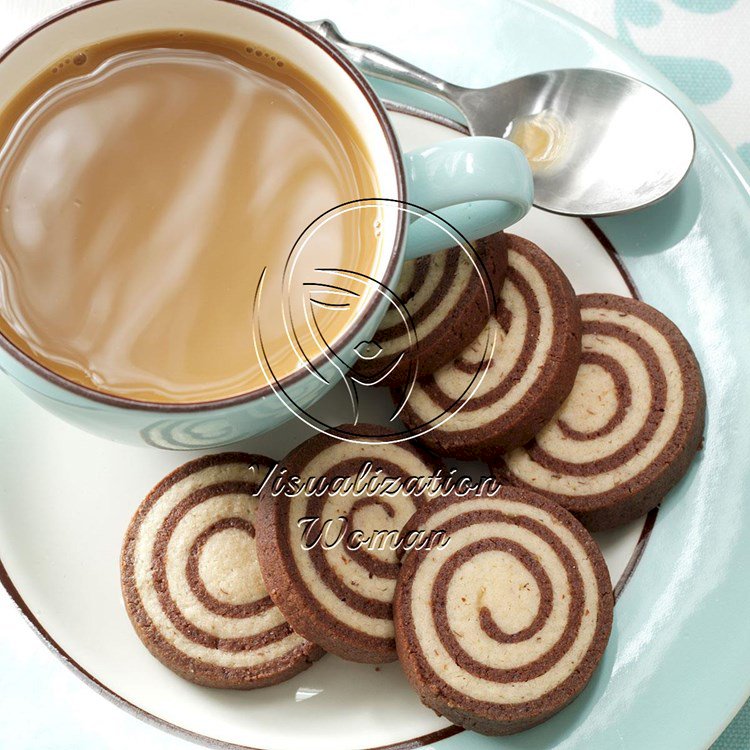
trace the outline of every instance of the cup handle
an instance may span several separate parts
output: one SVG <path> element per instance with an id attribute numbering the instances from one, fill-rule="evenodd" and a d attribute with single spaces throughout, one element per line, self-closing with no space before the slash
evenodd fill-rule
<path id="1" fill-rule="evenodd" d="M 435 213 L 471 242 L 503 229 L 523 218 L 533 203 L 533 179 L 529 164 L 522 150 L 513 143 L 499 138 L 477 136 L 451 140 L 404 154 L 409 203 Z M 407 235 L 405 258 L 409 259 L 455 246 L 461 238 L 446 233 L 443 223 L 428 216 L 413 216 Z"/>

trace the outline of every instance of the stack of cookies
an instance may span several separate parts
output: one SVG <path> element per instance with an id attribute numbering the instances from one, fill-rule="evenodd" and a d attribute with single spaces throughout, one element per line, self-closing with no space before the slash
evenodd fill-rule
<path id="1" fill-rule="evenodd" d="M 200 685 L 248 689 L 281 682 L 306 668 L 326 652 L 357 662 L 380 663 L 400 659 L 406 676 L 425 704 L 460 726 L 493 735 L 514 733 L 544 721 L 572 700 L 588 682 L 604 652 L 612 626 L 613 594 L 606 563 L 589 530 L 607 529 L 636 518 L 656 506 L 686 470 L 701 442 L 706 402 L 700 371 L 690 346 L 672 322 L 641 301 L 606 294 L 576 295 L 561 269 L 536 244 L 501 233 L 480 242 L 470 263 L 458 248 L 407 264 L 399 294 L 414 324 L 413 337 L 386 316 L 375 340 L 384 356 L 358 364 L 357 376 L 390 387 L 413 440 L 392 441 L 393 430 L 373 425 L 342 426 L 348 440 L 319 434 L 296 448 L 277 464 L 264 456 L 227 453 L 192 461 L 162 481 L 139 507 L 127 533 L 122 558 L 122 586 L 127 611 L 144 645 L 170 669 Z M 443 457 L 485 461 L 493 481 L 461 493 L 434 479 L 444 474 Z"/>
<path id="2" fill-rule="evenodd" d="M 705 396 L 700 369 L 691 348 L 677 327 L 661 313 L 640 300 L 609 294 L 576 295 L 562 271 L 541 248 L 522 238 L 506 234 L 505 244 L 494 243 L 497 252 L 507 252 L 507 269 L 494 312 L 486 311 L 488 322 L 479 336 L 467 330 L 464 349 L 451 361 L 434 369 L 420 360 L 419 378 L 410 386 L 407 399 L 398 387 L 393 389 L 404 422 L 435 455 L 486 461 L 501 482 L 540 493 L 569 510 L 591 530 L 608 529 L 636 518 L 653 509 L 685 473 L 702 440 L 705 414 Z M 451 320 L 455 311 L 443 308 L 445 319 Z"/>

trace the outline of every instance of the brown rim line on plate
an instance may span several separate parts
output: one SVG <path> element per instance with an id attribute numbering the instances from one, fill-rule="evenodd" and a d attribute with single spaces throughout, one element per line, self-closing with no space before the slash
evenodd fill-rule
<path id="1" fill-rule="evenodd" d="M 399 201 L 406 201 L 406 179 L 398 141 L 384 102 L 379 99 L 357 67 L 334 45 L 302 22 L 283 12 L 254 0 L 212 0 L 246 8 L 263 14 L 295 30 L 321 48 L 346 72 L 370 106 L 384 136 L 394 163 Z M 210 401 L 174 404 L 134 400 L 93 390 L 65 378 L 32 359 L 0 333 L 0 347 L 25 367 L 48 382 L 83 398 L 129 410 L 141 410 L 159 413 L 192 413 L 231 407 L 274 394 L 274 390 L 269 384 L 237 396 Z M 119 0 L 83 0 L 46 18 L 23 33 L 0 51 L 0 64 L 25 42 L 56 22 L 84 10 Z M 405 240 L 406 225 L 403 213 L 398 213 L 395 247 L 391 250 L 385 276 L 389 278 L 396 272 L 399 251 Z M 379 301 L 375 296 L 353 321 L 352 328 L 371 316 Z M 308 373 L 303 367 L 283 377 L 279 382 L 287 386 L 296 383 Z M 357 331 L 351 330 L 342 334 L 342 342 L 347 343 L 355 337 Z M 312 364 L 316 366 L 328 361 L 324 352 L 314 359 Z"/>
<path id="2" fill-rule="evenodd" d="M 241 745 L 209 737 L 174 724 L 151 713 L 124 698 L 95 677 L 71 657 L 50 635 L 25 602 L 7 572 L 0 556 L 0 581 L 26 621 L 50 650 L 86 684 L 115 705 L 150 725 L 179 737 L 212 748 L 223 750 L 259 750 L 248 745 Z M 614 587 L 615 604 L 637 568 L 650 538 L 658 513 L 658 507 L 648 513 L 635 547 L 622 574 Z M 456 735 L 466 730 L 460 727 L 452 725 L 435 732 L 391 745 L 372 747 L 365 750 L 412 750 L 430 745 Z M 592 220 L 582 220 L 608 254 L 634 297 L 640 300 L 640 294 L 612 244 Z M 459 123 L 443 116 L 387 100 L 383 101 L 389 111 L 406 114 L 450 128 L 459 133 L 467 134 L 466 128 Z M 96 4 L 117 0 L 93 0 Z M 222 0 L 229 2 L 238 2 L 238 0 Z"/>

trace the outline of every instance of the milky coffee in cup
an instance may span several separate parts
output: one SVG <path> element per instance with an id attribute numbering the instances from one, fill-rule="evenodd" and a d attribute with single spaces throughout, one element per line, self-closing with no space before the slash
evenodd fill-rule
<path id="1" fill-rule="evenodd" d="M 312 220 L 336 205 L 378 194 L 374 173 L 357 129 L 334 98 L 302 71 L 262 47 L 199 32 L 168 31 L 114 39 L 72 52 L 29 83 L 0 115 L 0 333 L 44 367 L 73 382 L 104 393 L 142 401 L 178 404 L 209 401 L 240 395 L 266 384 L 252 343 L 253 299 L 263 267 L 268 269 L 266 289 L 275 289 L 295 240 Z M 300 263 L 371 272 L 379 252 L 379 237 L 357 211 L 330 224 Z M 289 374 L 299 367 L 280 316 L 274 312 L 263 324 L 264 345 L 276 374 Z M 357 305 L 317 309 L 316 321 L 331 342 L 353 321 Z"/>

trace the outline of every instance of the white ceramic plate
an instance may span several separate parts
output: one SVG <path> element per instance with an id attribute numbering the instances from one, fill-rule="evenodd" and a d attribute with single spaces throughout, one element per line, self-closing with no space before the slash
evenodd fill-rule
<path id="1" fill-rule="evenodd" d="M 32 617 L 68 658 L 110 692 L 132 706 L 182 730 L 213 740 L 272 750 L 288 748 L 292 739 L 304 737 L 309 750 L 345 750 L 378 747 L 440 737 L 450 725 L 420 704 L 396 663 L 382 666 L 356 665 L 329 655 L 286 684 L 253 692 L 219 691 L 194 686 L 173 675 L 147 652 L 133 631 L 122 604 L 119 583 L 119 554 L 124 532 L 136 505 L 162 476 L 193 456 L 120 446 L 89 436 L 43 412 L 4 380 L 0 384 L 0 399 L 6 417 L 0 427 L 0 443 L 7 446 L 2 458 L 2 486 L 8 500 L 0 505 L 0 549 L 6 573 Z M 628 284 L 612 255 L 584 222 L 534 211 L 513 230 L 545 247 L 569 276 L 577 292 L 605 291 L 629 295 Z M 643 520 L 600 537 L 614 582 L 622 579 L 645 525 Z M 461 135 L 433 122 L 398 113 L 393 115 L 403 145 L 407 150 Z M 264 453 L 278 459 L 313 432 L 296 420 L 267 435 L 241 444 L 249 452 Z M 366 392 L 362 419 L 373 422 L 391 406 L 388 391 Z M 338 387 L 325 399 L 331 419 L 348 401 Z M 32 454 L 43 463 L 43 468 L 26 460 Z"/>

